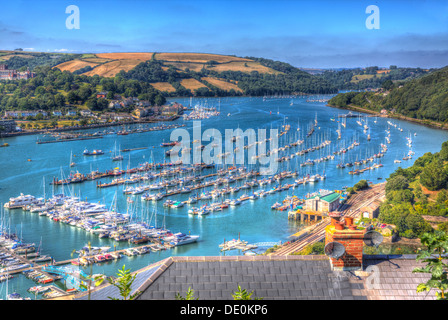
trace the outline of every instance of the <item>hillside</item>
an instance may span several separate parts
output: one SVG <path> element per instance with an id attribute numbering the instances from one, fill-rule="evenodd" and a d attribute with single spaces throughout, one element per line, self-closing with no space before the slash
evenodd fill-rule
<path id="1" fill-rule="evenodd" d="M 53 66 L 63 71 L 68 71 L 78 74 L 90 76 L 114 77 L 119 76 L 131 80 L 136 80 L 148 82 L 156 89 L 161 91 L 167 96 L 201 96 L 252 95 L 304 93 L 335 93 L 337 89 L 325 80 L 317 78 L 286 63 L 265 59 L 248 57 L 244 58 L 232 56 L 202 53 L 141 53 L 113 53 L 85 54 L 60 64 Z"/>
<path id="2" fill-rule="evenodd" d="M 7 64 L 10 69 L 14 69 L 22 71 L 28 68 L 31 70 L 38 66 L 49 66 L 51 67 L 65 63 L 66 61 L 70 61 L 78 58 L 83 55 L 77 54 L 55 53 L 32 52 L 0 50 L 0 64 Z"/>
<path id="3" fill-rule="evenodd" d="M 363 90 L 369 88 L 380 88 L 383 82 L 387 80 L 396 81 L 406 81 L 418 78 L 435 70 L 416 68 L 404 68 L 393 66 L 387 69 L 383 68 L 383 69 L 373 66 L 373 67 L 338 70 L 327 70 L 317 75 L 318 77 L 328 81 L 337 86 L 339 90 Z"/>
<path id="4" fill-rule="evenodd" d="M 417 159 L 411 167 L 404 169 L 400 167 L 394 172 L 390 176 L 387 180 L 386 189 L 386 201 L 381 205 L 379 217 L 380 222 L 388 223 L 396 225 L 397 229 L 401 236 L 408 238 L 414 238 L 419 237 L 425 232 L 431 231 L 431 227 L 427 220 L 436 228 L 444 231 L 448 231 L 448 142 L 444 142 L 440 151 L 434 154 L 428 152 L 421 157 Z"/>
<path id="5" fill-rule="evenodd" d="M 383 109 L 387 110 L 392 115 L 398 115 L 422 121 L 433 121 L 441 124 L 448 122 L 448 66 L 416 79 L 411 80 L 402 85 L 397 85 L 389 81 L 384 83 L 384 88 L 378 92 L 350 92 L 340 94 L 334 97 L 329 101 L 329 105 L 345 108 L 350 107 L 358 107 L 378 112 Z"/>

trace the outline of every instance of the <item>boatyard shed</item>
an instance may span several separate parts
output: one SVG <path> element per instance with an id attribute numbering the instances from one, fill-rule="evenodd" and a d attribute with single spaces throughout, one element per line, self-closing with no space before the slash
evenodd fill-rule
<path id="1" fill-rule="evenodd" d="M 269 300 L 279 299 L 298 300 L 318 299 L 331 300 L 377 300 L 414 299 L 431 300 L 435 298 L 434 292 L 424 293 L 416 293 L 417 285 L 429 279 L 427 274 L 411 272 L 415 267 L 424 265 L 415 260 L 416 255 L 380 255 L 364 256 L 363 269 L 358 271 L 334 271 L 331 267 L 328 257 L 320 255 L 290 255 L 286 256 L 243 256 L 171 257 L 137 271 L 137 275 L 132 292 L 138 294 L 136 300 L 154 300 L 169 299 L 174 300 L 177 293 L 184 296 L 190 287 L 194 290 L 195 297 L 201 300 L 232 300 L 232 294 L 238 289 L 238 285 L 250 292 L 254 292 L 253 296 Z M 91 300 L 107 300 L 111 297 L 120 298 L 117 289 L 109 284 L 97 288 L 91 292 Z M 84 292 L 72 297 L 77 300 L 88 300 L 88 294 Z"/>
<path id="2" fill-rule="evenodd" d="M 334 211 L 338 208 L 339 204 L 340 194 L 335 192 L 322 195 L 317 195 L 309 198 L 305 200 L 305 207 L 306 211 L 329 212 Z"/>

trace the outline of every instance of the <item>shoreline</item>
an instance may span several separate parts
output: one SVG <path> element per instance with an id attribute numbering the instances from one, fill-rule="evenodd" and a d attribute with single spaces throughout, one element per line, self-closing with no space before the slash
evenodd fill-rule
<path id="1" fill-rule="evenodd" d="M 351 105 L 349 105 L 346 107 L 342 107 L 334 105 L 327 104 L 326 106 L 339 109 L 354 111 L 362 112 L 378 116 L 378 117 L 395 119 L 402 120 L 418 124 L 424 126 L 437 129 L 444 130 L 448 130 L 448 125 L 447 125 L 429 120 L 424 120 L 416 119 L 404 116 L 400 114 L 392 114 L 384 115 L 379 112 Z M 430 123 L 425 123 L 428 121 Z"/>
<path id="2" fill-rule="evenodd" d="M 96 124 L 85 126 L 79 126 L 69 127 L 50 129 L 43 129 L 31 131 L 26 131 L 10 133 L 0 134 L 1 139 L 7 138 L 11 138 L 19 136 L 28 135 L 36 135 L 45 133 L 50 132 L 61 132 L 72 131 L 85 130 L 99 128 L 119 126 L 123 125 L 142 124 L 150 123 L 167 122 L 176 120 L 181 116 L 175 116 L 165 119 L 154 119 L 143 121 L 131 121 L 121 122 L 102 124 Z"/>

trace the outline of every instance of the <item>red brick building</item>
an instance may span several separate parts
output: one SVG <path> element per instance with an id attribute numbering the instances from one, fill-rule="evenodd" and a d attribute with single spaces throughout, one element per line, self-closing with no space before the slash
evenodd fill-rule
<path id="1" fill-rule="evenodd" d="M 28 70 L 26 71 L 21 72 L 13 69 L 8 69 L 7 65 L 5 64 L 0 64 L 0 80 L 11 80 L 26 79 L 33 78 L 36 74 Z"/>

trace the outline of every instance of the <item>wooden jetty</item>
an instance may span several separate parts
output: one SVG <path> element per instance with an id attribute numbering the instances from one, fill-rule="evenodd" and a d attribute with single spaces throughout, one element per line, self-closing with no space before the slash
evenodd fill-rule
<path id="1" fill-rule="evenodd" d="M 97 136 L 93 137 L 88 137 L 76 138 L 64 139 L 60 139 L 44 141 L 36 141 L 36 144 L 45 144 L 62 142 L 66 142 L 84 140 L 88 140 L 99 139 L 104 138 L 101 136 Z"/>
<path id="2" fill-rule="evenodd" d="M 70 264 L 79 260 L 79 258 L 73 258 L 65 260 L 59 261 L 54 261 L 50 264 L 37 265 L 30 261 L 20 256 L 9 250 L 5 250 L 9 253 L 23 262 L 31 265 L 32 266 L 1 273 L 0 272 L 0 276 L 6 275 L 10 275 L 20 273 L 24 271 L 33 270 L 39 270 L 44 267 L 48 265 L 58 266 Z M 174 246 L 168 243 L 163 244 L 157 243 L 151 243 L 153 244 L 148 244 L 140 246 L 135 246 L 124 249 L 115 250 L 115 251 L 106 252 L 101 255 L 108 254 L 117 254 L 115 253 L 123 254 L 128 248 L 137 249 L 144 247 L 149 247 L 152 251 L 156 251 L 160 250 L 160 246 L 163 246 L 165 248 L 163 250 L 172 248 Z M 42 271 L 38 271 L 49 277 L 55 279 L 55 276 Z M 91 256 L 86 256 L 83 258 L 92 259 L 97 255 L 93 255 Z"/>

